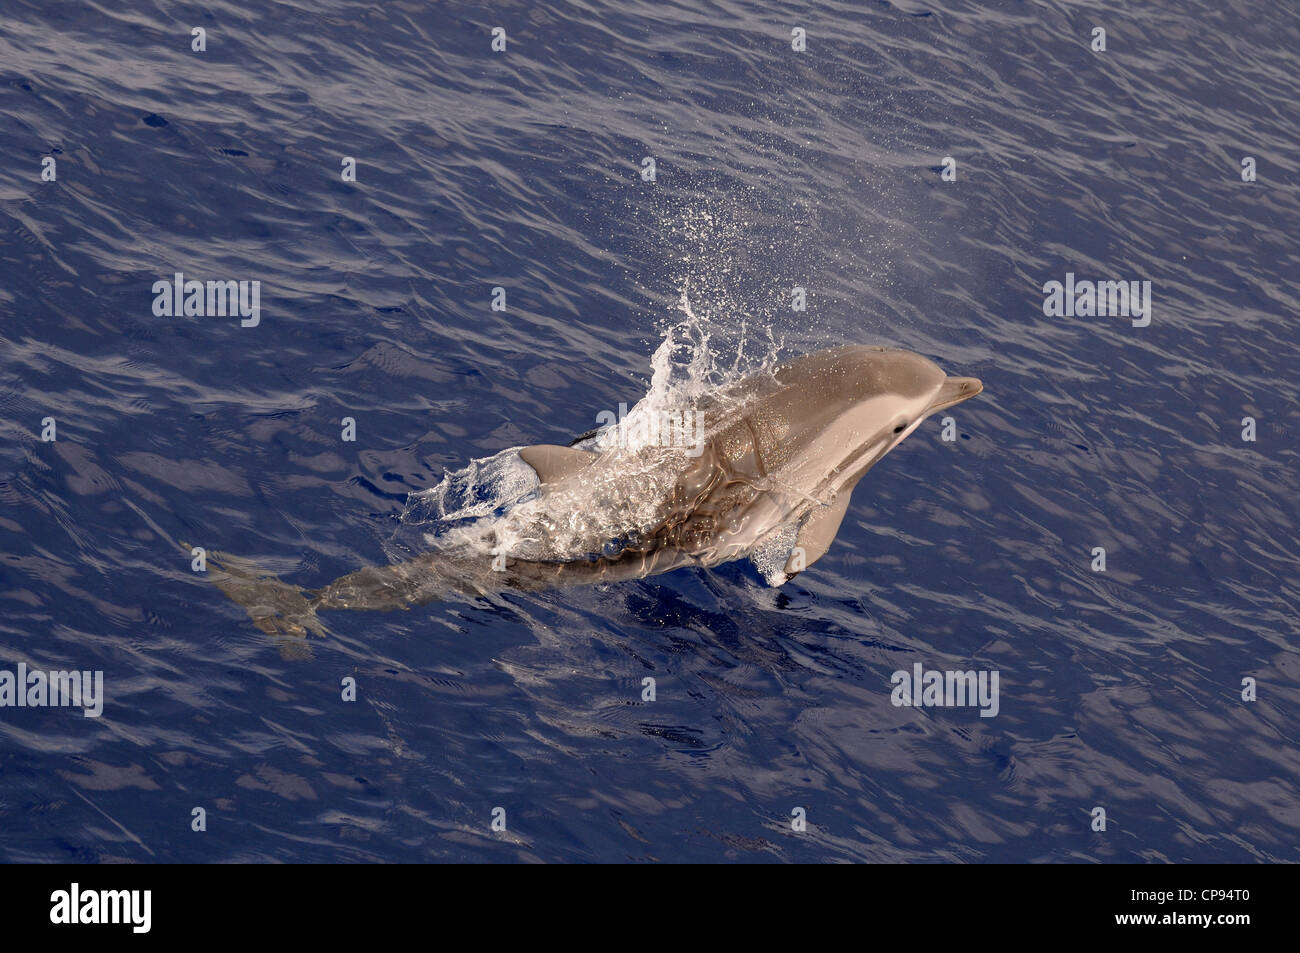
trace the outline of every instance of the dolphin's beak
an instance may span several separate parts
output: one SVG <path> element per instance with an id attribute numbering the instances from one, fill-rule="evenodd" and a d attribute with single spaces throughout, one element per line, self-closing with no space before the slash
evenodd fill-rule
<path id="1" fill-rule="evenodd" d="M 934 400 L 928 408 L 927 413 L 932 413 L 952 406 L 980 394 L 983 389 L 982 381 L 974 378 L 966 378 L 948 377 L 940 389 Z"/>

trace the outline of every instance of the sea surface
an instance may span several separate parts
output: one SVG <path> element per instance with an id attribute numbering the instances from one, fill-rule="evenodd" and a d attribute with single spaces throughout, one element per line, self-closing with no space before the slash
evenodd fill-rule
<path id="1" fill-rule="evenodd" d="M 1300 13 L 1293 5 L 1256 2 L 493 2 L 3 0 L 0 11 L 0 669 L 103 671 L 104 709 L 0 707 L 0 858 L 7 861 L 186 862 L 1264 862 L 1300 860 L 1300 476 Z M 925 424 L 861 482 L 833 549 L 794 581 L 773 589 L 748 561 L 592 588 L 454 600 L 394 613 L 324 613 L 328 637 L 272 639 L 191 564 L 191 546 L 240 557 L 304 589 L 418 551 L 424 529 L 407 500 L 475 461 L 527 443 L 565 443 L 648 394 L 657 350 L 673 359 L 664 387 L 714 387 L 786 357 L 844 343 L 901 346 L 984 383 L 984 394 Z M 892 674 L 916 667 L 999 673 L 999 709 L 895 706 Z M 1152 282 L 1150 320 L 1045 314 L 1045 284 L 1075 279 Z M 259 318 L 156 314 L 154 282 L 260 281 Z"/>

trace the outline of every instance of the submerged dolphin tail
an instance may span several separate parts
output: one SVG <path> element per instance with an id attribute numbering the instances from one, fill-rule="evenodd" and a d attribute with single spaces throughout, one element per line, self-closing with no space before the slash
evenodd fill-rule
<path id="1" fill-rule="evenodd" d="M 207 554 L 208 580 L 244 609 L 258 629 L 280 640 L 283 651 L 289 639 L 301 644 L 308 635 L 325 636 L 331 633 L 317 616 L 317 610 L 361 610 L 382 611 L 411 608 L 460 595 L 479 596 L 509 588 L 537 589 L 546 581 L 515 577 L 513 573 L 496 571 L 490 558 L 457 553 L 435 552 L 395 564 L 365 567 L 341 577 L 316 590 L 304 590 L 281 581 L 249 560 L 222 553 Z M 191 546 L 181 541 L 177 544 L 188 554 Z"/>
<path id="2" fill-rule="evenodd" d="M 315 614 L 315 605 L 306 598 L 298 588 L 285 583 L 248 560 L 222 553 L 208 553 L 208 579 L 233 601 L 245 609 L 256 627 L 270 636 L 281 638 L 303 639 L 310 635 L 325 636 L 329 632 Z M 191 547 L 182 541 L 179 546 L 188 553 Z"/>
<path id="3" fill-rule="evenodd" d="M 592 581 L 592 577 L 605 575 L 607 560 L 554 563 L 509 559 L 465 548 L 436 550 L 403 562 L 362 568 L 344 576 L 309 594 L 308 604 L 313 609 L 341 609 L 381 611 L 410 608 L 456 597 L 478 597 L 510 590 L 532 591 Z"/>
<path id="4" fill-rule="evenodd" d="M 449 566 L 446 570 L 435 554 L 428 554 L 405 562 L 362 568 L 339 578 L 322 588 L 311 593 L 310 606 L 314 609 L 390 610 L 426 604 L 444 599 L 462 580 Z M 462 591 L 479 592 L 468 586 Z"/>

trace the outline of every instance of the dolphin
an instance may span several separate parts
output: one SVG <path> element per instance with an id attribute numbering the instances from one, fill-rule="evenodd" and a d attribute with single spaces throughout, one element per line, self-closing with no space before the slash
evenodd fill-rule
<path id="1" fill-rule="evenodd" d="M 376 610 L 408 608 L 459 594 L 474 596 L 509 590 L 532 590 L 640 578 L 688 566 L 709 567 L 748 556 L 778 586 L 815 563 L 832 545 L 855 488 L 865 473 L 934 413 L 976 396 L 984 389 L 979 379 L 947 376 L 933 361 L 909 351 L 871 346 L 845 346 L 804 355 L 753 374 L 700 399 L 694 407 L 694 444 L 660 440 L 658 445 L 602 447 L 589 433 L 568 446 L 535 444 L 514 452 L 537 475 L 534 492 L 498 517 L 479 520 L 448 543 L 409 561 L 360 569 L 307 593 L 258 571 L 249 563 L 216 554 L 213 582 L 248 610 L 258 627 L 272 635 L 324 634 L 315 612 L 333 609 Z"/>

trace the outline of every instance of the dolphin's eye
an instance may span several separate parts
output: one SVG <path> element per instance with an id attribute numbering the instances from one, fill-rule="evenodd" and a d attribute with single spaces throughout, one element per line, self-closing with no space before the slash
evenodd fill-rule
<path id="1" fill-rule="evenodd" d="M 902 433 L 906 428 L 906 422 L 901 422 L 894 428 L 893 433 L 896 434 Z"/>

